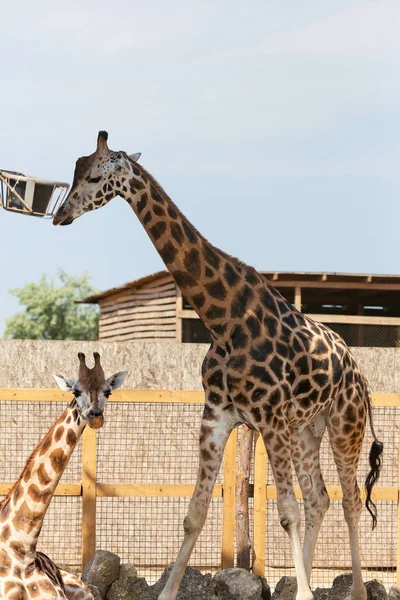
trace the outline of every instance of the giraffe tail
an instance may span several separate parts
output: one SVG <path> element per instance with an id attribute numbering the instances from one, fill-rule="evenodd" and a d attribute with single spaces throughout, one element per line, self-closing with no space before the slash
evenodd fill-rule
<path id="1" fill-rule="evenodd" d="M 367 400 L 368 414 L 371 430 L 374 440 L 371 447 L 369 457 L 369 461 L 371 469 L 365 481 L 365 486 L 367 494 L 365 505 L 372 517 L 372 530 L 377 526 L 377 509 L 376 504 L 371 500 L 372 489 L 379 478 L 381 470 L 382 463 L 383 443 L 378 440 L 373 425 L 372 413 L 371 396 L 368 389 L 367 396 Z"/>

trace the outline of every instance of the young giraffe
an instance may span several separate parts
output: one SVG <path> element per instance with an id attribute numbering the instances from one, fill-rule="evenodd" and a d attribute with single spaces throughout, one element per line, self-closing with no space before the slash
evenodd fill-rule
<path id="1" fill-rule="evenodd" d="M 127 372 L 120 372 L 113 375 L 106 380 L 100 362 L 100 355 L 94 352 L 95 364 L 93 369 L 87 368 L 84 353 L 79 353 L 80 366 L 78 381 L 58 375 L 54 377 L 62 390 L 73 392 L 74 398 L 69 406 L 60 416 L 30 456 L 19 479 L 0 504 L 0 598 L 10 600 L 93 600 L 93 596 L 86 586 L 75 576 L 60 570 L 47 556 L 36 550 L 37 543 L 45 515 L 60 479 L 86 425 L 96 429 L 102 427 L 104 421 L 103 412 L 111 390 L 119 387 L 125 379 Z"/>
<path id="2" fill-rule="evenodd" d="M 366 592 L 362 579 L 358 533 L 361 504 L 356 472 L 368 414 L 374 439 L 370 454 L 371 471 L 367 479 L 367 506 L 376 524 L 376 509 L 371 499 L 371 489 L 379 475 L 382 444 L 378 442 L 372 427 L 370 398 L 366 382 L 348 348 L 337 334 L 300 313 L 256 271 L 212 246 L 186 219 L 152 176 L 136 162 L 141 154 L 128 156 L 125 152 L 108 150 L 106 132 L 99 132 L 96 153 L 77 160 L 71 191 L 54 218 L 54 224 L 67 225 L 86 212 L 99 208 L 119 194 L 128 202 L 146 230 L 164 262 L 186 298 L 211 332 L 212 343 L 203 364 L 202 375 L 205 392 L 205 404 L 200 433 L 200 452 L 198 478 L 184 523 L 184 539 L 169 580 L 158 599 L 175 600 L 184 571 L 204 522 L 227 439 L 233 428 L 242 423 L 262 434 L 276 481 L 280 522 L 290 537 L 298 585 L 297 600 L 309 600 L 313 598 L 309 585 L 313 556 L 318 534 L 329 500 L 319 466 L 319 450 L 322 436 L 327 426 L 343 492 L 343 508 L 349 531 L 353 573 L 352 599 L 365 600 Z M 300 518 L 292 481 L 291 461 L 293 461 L 304 499 L 306 524 L 303 553 L 301 546 L 299 527 Z"/>

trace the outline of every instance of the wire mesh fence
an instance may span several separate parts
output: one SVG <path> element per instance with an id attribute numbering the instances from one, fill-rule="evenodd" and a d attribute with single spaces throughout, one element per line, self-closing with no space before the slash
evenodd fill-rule
<path id="1" fill-rule="evenodd" d="M 354 324 L 338 323 L 329 323 L 324 323 L 331 329 L 340 335 L 344 340 L 348 346 L 375 347 L 400 347 L 400 327 L 395 325 Z"/>
<path id="2" fill-rule="evenodd" d="M 123 562 L 129 562 L 135 565 L 139 572 L 150 583 L 157 581 L 168 564 L 174 561 L 179 550 L 183 535 L 182 525 L 188 506 L 188 498 L 125 497 L 123 498 L 100 498 L 97 503 L 97 531 L 96 544 L 98 548 L 107 549 L 119 555 Z M 191 558 L 191 565 L 205 572 L 216 572 L 221 566 L 222 498 L 212 498 L 206 523 L 196 545 Z"/>
<path id="3" fill-rule="evenodd" d="M 123 562 L 131 562 L 150 583 L 155 582 L 167 565 L 175 559 L 183 536 L 182 524 L 197 475 L 198 457 L 198 435 L 202 411 L 202 392 L 188 392 L 188 403 L 182 402 L 185 392 L 153 392 L 124 390 L 115 394 L 107 407 L 105 427 L 95 436 L 91 429 L 84 443 L 85 452 L 78 446 L 62 479 L 63 484 L 79 484 L 78 491 L 65 491 L 53 499 L 43 529 L 38 547 L 57 562 L 75 567 L 96 548 L 108 549 L 120 555 Z M 385 447 L 383 469 L 377 492 L 378 528 L 372 533 L 370 515 L 363 510 L 360 526 L 361 551 L 365 578 L 377 577 L 387 584 L 395 583 L 397 578 L 398 518 L 398 423 L 400 415 L 400 395 L 389 394 L 379 400 L 374 412 L 375 428 Z M 8 486 L 18 478 L 28 456 L 62 411 L 65 394 L 54 392 L 55 402 L 41 400 L 44 390 L 33 390 L 29 402 L 27 393 L 10 395 L 0 390 L 0 448 L 3 458 L 0 464 L 0 493 L 4 494 Z M 253 569 L 265 574 L 272 588 L 283 575 L 294 574 L 292 556 L 288 539 L 280 526 L 276 506 L 274 482 L 264 454 L 257 457 L 251 460 L 250 534 L 254 550 Z M 206 524 L 192 555 L 191 565 L 209 573 L 234 564 L 235 546 L 234 524 L 235 514 L 234 488 L 236 465 L 235 445 L 231 445 L 218 479 Z M 328 587 L 335 576 L 350 569 L 350 554 L 347 531 L 340 500 L 334 499 L 323 523 L 316 552 L 312 583 L 313 587 Z M 339 484 L 328 439 L 324 438 L 321 448 L 321 467 L 329 491 L 336 499 Z M 368 471 L 368 454 L 371 438 L 368 429 L 359 469 L 359 481 L 363 482 Z M 84 466 L 88 460 L 95 466 L 91 475 Z M 86 502 L 90 492 L 94 501 Z"/>

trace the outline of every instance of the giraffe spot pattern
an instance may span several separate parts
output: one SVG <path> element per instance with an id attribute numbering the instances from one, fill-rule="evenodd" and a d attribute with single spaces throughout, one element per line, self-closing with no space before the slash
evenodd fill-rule
<path id="1" fill-rule="evenodd" d="M 50 463 L 55 473 L 58 474 L 62 472 L 65 467 L 68 458 L 67 456 L 61 448 L 54 450 L 50 455 Z"/>
<path id="2" fill-rule="evenodd" d="M 163 247 L 160 252 L 161 255 L 164 261 L 167 265 L 173 263 L 178 253 L 178 252 L 177 248 L 173 245 L 171 241 L 168 241 Z"/>
<path id="3" fill-rule="evenodd" d="M 218 269 L 220 265 L 220 258 L 215 250 L 207 243 L 205 243 L 204 246 L 204 257 L 205 261 L 215 269 Z"/>
<path id="4" fill-rule="evenodd" d="M 203 293 L 199 293 L 199 294 L 193 296 L 193 301 L 195 305 L 196 306 L 201 309 L 204 305 L 206 300 L 205 296 Z"/>
<path id="5" fill-rule="evenodd" d="M 226 299 L 227 291 L 224 285 L 220 279 L 217 280 L 205 285 L 205 288 L 209 295 L 214 298 L 222 301 Z"/>
<path id="6" fill-rule="evenodd" d="M 199 278 L 201 274 L 201 267 L 199 251 L 195 247 L 186 254 L 184 261 L 184 265 L 188 272 L 195 278 Z"/>
<path id="7" fill-rule="evenodd" d="M 211 305 L 205 314 L 206 319 L 212 320 L 224 318 L 226 314 L 226 309 L 223 307 L 215 305 Z M 215 331 L 216 327 L 214 327 Z"/>
<path id="8" fill-rule="evenodd" d="M 164 221 L 160 221 L 150 228 L 150 233 L 154 240 L 157 241 L 165 232 L 167 228 L 166 224 Z"/>
<path id="9" fill-rule="evenodd" d="M 186 237 L 190 243 L 195 244 L 196 244 L 198 240 L 198 236 L 197 235 L 189 225 L 184 221 L 182 223 L 182 227 Z"/>
<path id="10" fill-rule="evenodd" d="M 181 225 L 178 223 L 172 222 L 170 226 L 171 230 L 171 234 L 172 236 L 177 242 L 181 246 L 184 241 L 184 234 Z"/>
<path id="11" fill-rule="evenodd" d="M 153 209 L 154 214 L 158 216 L 159 217 L 165 216 L 166 214 L 164 208 L 161 206 L 155 205 L 154 204 Z"/>
<path id="12" fill-rule="evenodd" d="M 160 204 L 164 204 L 165 203 L 164 199 L 158 191 L 153 185 L 151 185 L 150 190 L 151 195 L 154 201 L 160 203 Z"/>
<path id="13" fill-rule="evenodd" d="M 59 442 L 63 435 L 64 431 L 64 427 L 62 426 L 61 426 L 56 429 L 54 438 L 56 442 Z"/>
<path id="14" fill-rule="evenodd" d="M 38 479 L 39 483 L 44 486 L 49 484 L 51 481 L 51 479 L 47 472 L 44 464 L 40 464 L 37 471 Z"/>
<path id="15" fill-rule="evenodd" d="M 36 504 L 41 502 L 45 504 L 51 499 L 52 493 L 51 489 L 41 489 L 35 484 L 31 484 L 28 489 L 28 494 Z"/>
<path id="16" fill-rule="evenodd" d="M 77 442 L 77 438 L 76 434 L 73 429 L 69 429 L 67 433 L 66 440 L 67 444 L 71 447 L 75 446 L 75 445 Z"/>
<path id="17" fill-rule="evenodd" d="M 11 571 L 12 563 L 11 559 L 8 555 L 4 549 L 0 549 L 0 577 L 3 577 L 8 576 Z"/>
<path id="18" fill-rule="evenodd" d="M 196 280 L 191 273 L 189 273 L 185 271 L 175 271 L 172 273 L 175 280 L 179 287 L 185 288 L 189 288 L 197 286 L 196 285 Z"/>
<path id="19" fill-rule="evenodd" d="M 236 294 L 233 300 L 231 311 L 231 318 L 242 317 L 245 313 L 249 304 L 254 297 L 254 293 L 249 286 L 245 285 Z"/>

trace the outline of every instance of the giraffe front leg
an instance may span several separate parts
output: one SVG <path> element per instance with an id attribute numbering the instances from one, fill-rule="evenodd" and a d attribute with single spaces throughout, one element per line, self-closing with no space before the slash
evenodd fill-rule
<path id="1" fill-rule="evenodd" d="M 281 525 L 288 535 L 290 540 L 292 550 L 297 581 L 297 589 L 296 600 L 313 600 L 313 595 L 310 590 L 302 551 L 300 535 L 300 513 L 298 504 L 295 497 L 292 476 L 291 447 L 290 431 L 286 427 L 284 431 L 277 432 L 269 431 L 263 432 L 263 437 L 266 448 L 273 472 L 277 490 L 277 506 Z"/>
<path id="2" fill-rule="evenodd" d="M 184 539 L 167 583 L 164 589 L 159 596 L 157 600 L 175 600 L 178 592 L 179 587 L 194 546 L 203 527 L 207 514 L 215 483 L 221 463 L 226 442 L 235 424 L 229 411 L 218 410 L 206 404 L 200 432 L 200 446 L 199 469 L 195 489 L 189 505 L 188 512 L 183 522 L 184 532 Z"/>

